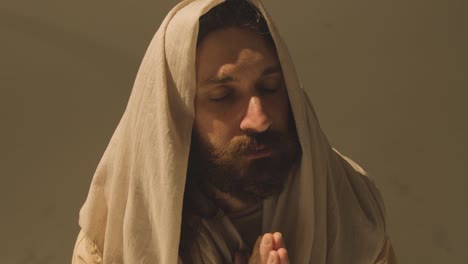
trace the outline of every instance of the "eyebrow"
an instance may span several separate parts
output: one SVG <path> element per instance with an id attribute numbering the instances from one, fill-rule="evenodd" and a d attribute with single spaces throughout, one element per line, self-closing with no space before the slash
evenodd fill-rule
<path id="1" fill-rule="evenodd" d="M 276 65 L 274 65 L 269 67 L 265 69 L 261 76 L 262 77 L 268 76 L 268 75 L 276 73 L 282 73 L 282 69 L 280 65 L 278 64 Z"/>
<path id="2" fill-rule="evenodd" d="M 224 76 L 214 76 L 209 78 L 202 82 L 202 85 L 225 84 L 230 83 L 238 80 L 232 76 L 226 75 Z M 265 69 L 261 75 L 261 77 L 265 77 L 271 74 L 278 73 L 282 73 L 281 67 L 278 63 L 277 65 L 270 66 Z"/>

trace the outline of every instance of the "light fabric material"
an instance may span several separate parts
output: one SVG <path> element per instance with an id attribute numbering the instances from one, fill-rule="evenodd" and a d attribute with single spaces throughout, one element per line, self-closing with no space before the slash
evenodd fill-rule
<path id="1" fill-rule="evenodd" d="M 105 152 L 94 176 L 87 199 L 81 210 L 79 222 L 86 240 L 96 247 L 96 252 L 101 252 L 103 263 L 177 263 L 181 221 L 181 213 L 194 113 L 193 103 L 196 86 L 195 65 L 196 44 L 199 17 L 222 1 L 218 0 L 188 0 L 180 3 L 170 11 L 151 42 L 138 73 L 127 108 Z M 311 104 L 299 81 L 289 54 L 272 22 L 260 2 L 252 1 L 265 16 L 274 39 L 285 79 L 302 151 L 302 159 L 298 167 L 290 177 L 284 192 L 277 197 L 266 200 L 263 206 L 263 232 L 279 231 L 283 234 L 292 263 L 334 264 L 343 263 L 377 263 L 382 252 L 390 245 L 386 235 L 383 202 L 374 184 L 356 164 L 333 150 L 321 130 Z M 218 230 L 230 230 L 229 223 L 223 215 L 204 220 L 201 234 L 196 241 L 200 246 L 199 259 L 194 259 L 194 263 L 213 263 L 230 262 L 233 253 L 229 247 L 237 243 L 240 249 L 242 240 L 229 231 L 225 238 Z M 382 254 L 385 262 L 388 254 Z"/>

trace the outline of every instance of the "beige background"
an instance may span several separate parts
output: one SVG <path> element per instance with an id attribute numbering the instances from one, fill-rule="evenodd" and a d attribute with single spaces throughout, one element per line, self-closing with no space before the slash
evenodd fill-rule
<path id="1" fill-rule="evenodd" d="M 468 166 L 467 142 L 468 128 L 468 8 L 465 0 L 368 0 L 290 1 L 268 0 L 266 4 L 289 46 L 303 83 L 307 89 L 320 117 L 323 128 L 334 145 L 364 166 L 374 177 L 384 196 L 388 210 L 389 232 L 393 239 L 400 263 L 466 263 L 468 256 L 468 212 L 467 208 Z M 78 228 L 77 222 L 79 209 L 85 198 L 93 172 L 124 110 L 139 63 L 149 42 L 165 14 L 176 1 L 126 1 L 120 0 L 82 1 L 45 0 L 41 1 L 0 0 L 0 52 L 1 178 L 0 263 L 68 263 Z"/>

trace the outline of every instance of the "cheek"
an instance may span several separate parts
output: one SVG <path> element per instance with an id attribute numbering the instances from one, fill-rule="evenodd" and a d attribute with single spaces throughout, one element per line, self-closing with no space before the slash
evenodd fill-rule
<path id="1" fill-rule="evenodd" d="M 286 131 L 288 129 L 289 115 L 289 102 L 288 97 L 286 92 L 279 94 L 273 98 L 269 102 L 270 114 L 270 118 L 272 119 L 275 129 Z"/>
<path id="2" fill-rule="evenodd" d="M 215 146 L 221 146 L 228 142 L 233 137 L 238 133 L 239 128 L 239 124 L 236 123 L 237 118 L 230 117 L 227 115 L 214 111 L 201 111 L 196 114 L 194 127 L 197 131 L 201 138 Z"/>

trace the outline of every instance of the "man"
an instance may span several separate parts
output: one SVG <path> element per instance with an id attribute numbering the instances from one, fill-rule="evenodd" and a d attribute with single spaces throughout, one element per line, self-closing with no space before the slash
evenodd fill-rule
<path id="1" fill-rule="evenodd" d="M 383 204 L 378 191 L 359 166 L 332 149 L 320 129 L 311 105 L 297 79 L 292 63 L 278 34 L 260 2 L 208 0 L 181 1 L 167 16 L 149 47 L 140 69 L 125 113 L 96 171 L 87 200 L 80 213 L 80 232 L 73 257 L 74 263 L 365 263 L 394 263 L 390 242 L 386 234 Z"/>

